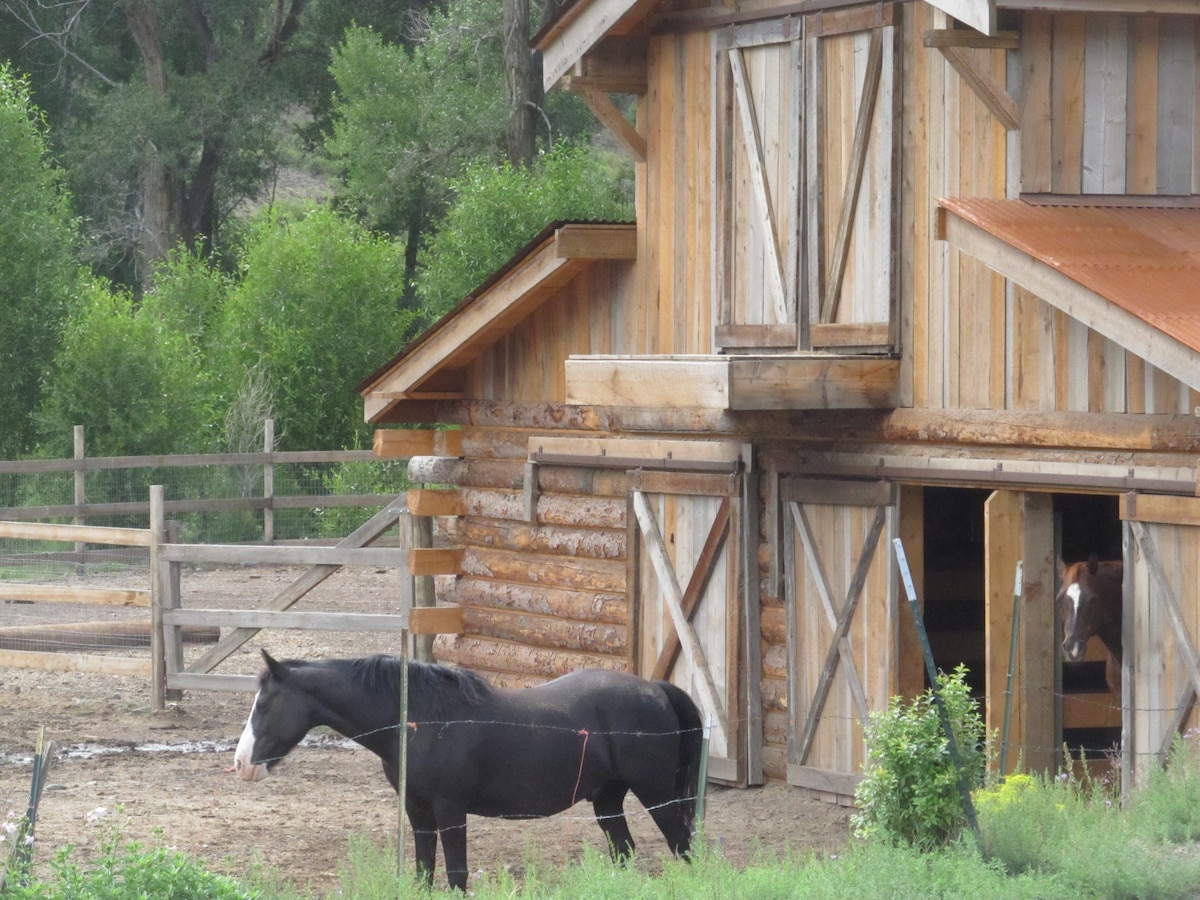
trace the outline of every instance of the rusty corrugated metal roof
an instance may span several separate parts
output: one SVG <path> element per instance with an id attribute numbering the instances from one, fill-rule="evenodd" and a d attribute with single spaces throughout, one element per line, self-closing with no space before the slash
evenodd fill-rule
<path id="1" fill-rule="evenodd" d="M 939 201 L 943 207 L 1017 249 L 1037 259 L 1190 348 L 1200 352 L 1200 209 L 1190 208 L 1035 205 L 1021 200 L 970 199 L 953 198 Z"/>

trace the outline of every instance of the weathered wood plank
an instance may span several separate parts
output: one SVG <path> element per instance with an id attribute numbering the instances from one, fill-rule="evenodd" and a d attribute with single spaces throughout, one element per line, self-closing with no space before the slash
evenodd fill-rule
<path id="1" fill-rule="evenodd" d="M 150 659 L 129 657 L 114 657 L 34 651 L 0 650 L 0 667 L 10 667 L 51 671 L 78 672 L 126 676 L 147 679 L 151 677 Z"/>
<path id="2" fill-rule="evenodd" d="M 0 586 L 0 599 L 24 601 L 136 607 L 148 607 L 152 604 L 150 591 L 145 589 L 118 589 L 78 588 L 63 586 L 26 584 L 14 582 L 2 582 Z"/>
<path id="3" fill-rule="evenodd" d="M 272 610 L 236 610 L 224 609 L 183 608 L 163 610 L 164 625 L 186 625 L 270 629 L 329 631 L 365 631 L 398 632 L 408 629 L 407 619 L 401 615 L 354 613 L 276 611 Z"/>

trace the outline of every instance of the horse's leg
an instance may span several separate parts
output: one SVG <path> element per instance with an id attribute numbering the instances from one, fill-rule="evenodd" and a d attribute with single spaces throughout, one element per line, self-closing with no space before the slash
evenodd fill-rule
<path id="1" fill-rule="evenodd" d="M 468 876 L 467 851 L 467 821 L 465 812 L 458 804 L 443 803 L 435 803 L 435 814 L 437 822 L 437 831 L 441 838 L 448 883 L 451 888 L 466 892 Z"/>
<path id="2" fill-rule="evenodd" d="M 406 809 L 413 833 L 415 862 L 418 876 L 426 886 L 431 886 L 436 864 L 436 853 L 438 833 L 436 821 L 432 807 L 428 804 L 415 800 L 410 796 L 406 802 Z"/>
<path id="3" fill-rule="evenodd" d="M 624 814 L 623 805 L 628 789 L 626 785 L 614 782 L 610 782 L 603 786 L 593 800 L 593 808 L 599 825 L 607 838 L 611 855 L 614 861 L 620 862 L 632 857 L 635 845 Z"/>
<path id="4" fill-rule="evenodd" d="M 675 797 L 645 796 L 635 791 L 635 795 L 647 810 L 664 836 L 672 853 L 678 857 L 688 859 L 691 835 L 689 826 L 685 819 L 683 804 Z"/>

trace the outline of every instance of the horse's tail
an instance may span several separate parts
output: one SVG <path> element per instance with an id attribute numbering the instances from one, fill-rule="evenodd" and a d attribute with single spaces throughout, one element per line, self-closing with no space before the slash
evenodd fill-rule
<path id="1" fill-rule="evenodd" d="M 660 681 L 659 685 L 672 705 L 679 723 L 680 754 L 676 771 L 675 796 L 681 807 L 685 824 L 689 832 L 693 831 L 698 791 L 703 742 L 703 723 L 698 708 L 690 696 L 682 689 L 667 681 Z"/>

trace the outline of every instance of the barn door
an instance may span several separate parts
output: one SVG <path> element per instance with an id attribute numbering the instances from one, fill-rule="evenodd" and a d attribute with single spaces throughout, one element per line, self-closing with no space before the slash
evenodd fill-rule
<path id="1" fill-rule="evenodd" d="M 992 492 L 984 504 L 985 551 L 985 723 L 988 733 L 1002 734 L 1006 701 L 1011 699 L 1008 740 L 1010 749 L 1007 759 L 1010 773 L 1019 764 L 1027 771 L 1055 771 L 1061 734 L 1055 702 L 1058 662 L 1054 601 L 1055 591 L 1053 500 L 1051 494 L 1000 490 Z M 1006 697 L 1013 624 L 1016 563 L 1022 563 L 1021 607 L 1018 617 L 1018 648 L 1013 697 Z"/>
<path id="2" fill-rule="evenodd" d="M 668 679 L 689 692 L 710 723 L 709 777 L 734 784 L 746 784 L 748 776 L 745 749 L 748 689 L 743 641 L 746 628 L 743 581 L 743 476 L 660 472 L 638 472 L 630 496 L 630 564 L 632 568 L 634 638 L 632 642 L 635 671 L 647 678 Z"/>
<path id="3" fill-rule="evenodd" d="M 847 482 L 786 477 L 780 481 L 780 497 L 784 510 L 786 583 L 788 612 L 790 732 L 788 782 L 846 799 L 852 798 L 864 759 L 862 724 L 871 711 L 884 710 L 897 689 L 898 657 L 898 579 L 888 547 L 896 529 L 897 489 L 881 482 Z"/>
<path id="4" fill-rule="evenodd" d="M 717 39 L 715 70 L 717 81 L 716 183 L 718 188 L 718 248 L 716 270 L 718 305 L 716 343 L 723 348 L 798 348 L 797 275 L 800 218 L 799 189 L 799 153 L 801 145 L 801 80 L 803 47 L 798 19 L 787 18 L 722 31 Z"/>
<path id="5" fill-rule="evenodd" d="M 812 16 L 807 20 L 805 57 L 807 93 L 806 178 L 806 241 L 807 313 L 811 348 L 888 349 L 894 342 L 894 292 L 898 230 L 894 226 L 897 176 L 895 31 L 890 4 Z"/>
<path id="6" fill-rule="evenodd" d="M 1200 498 L 1132 494 L 1122 497 L 1121 516 L 1125 523 L 1125 571 L 1123 638 L 1123 679 L 1128 702 L 1121 748 L 1128 771 L 1137 779 L 1165 757 L 1178 733 L 1198 726 L 1197 699 L 1200 689 L 1200 593 Z"/>

